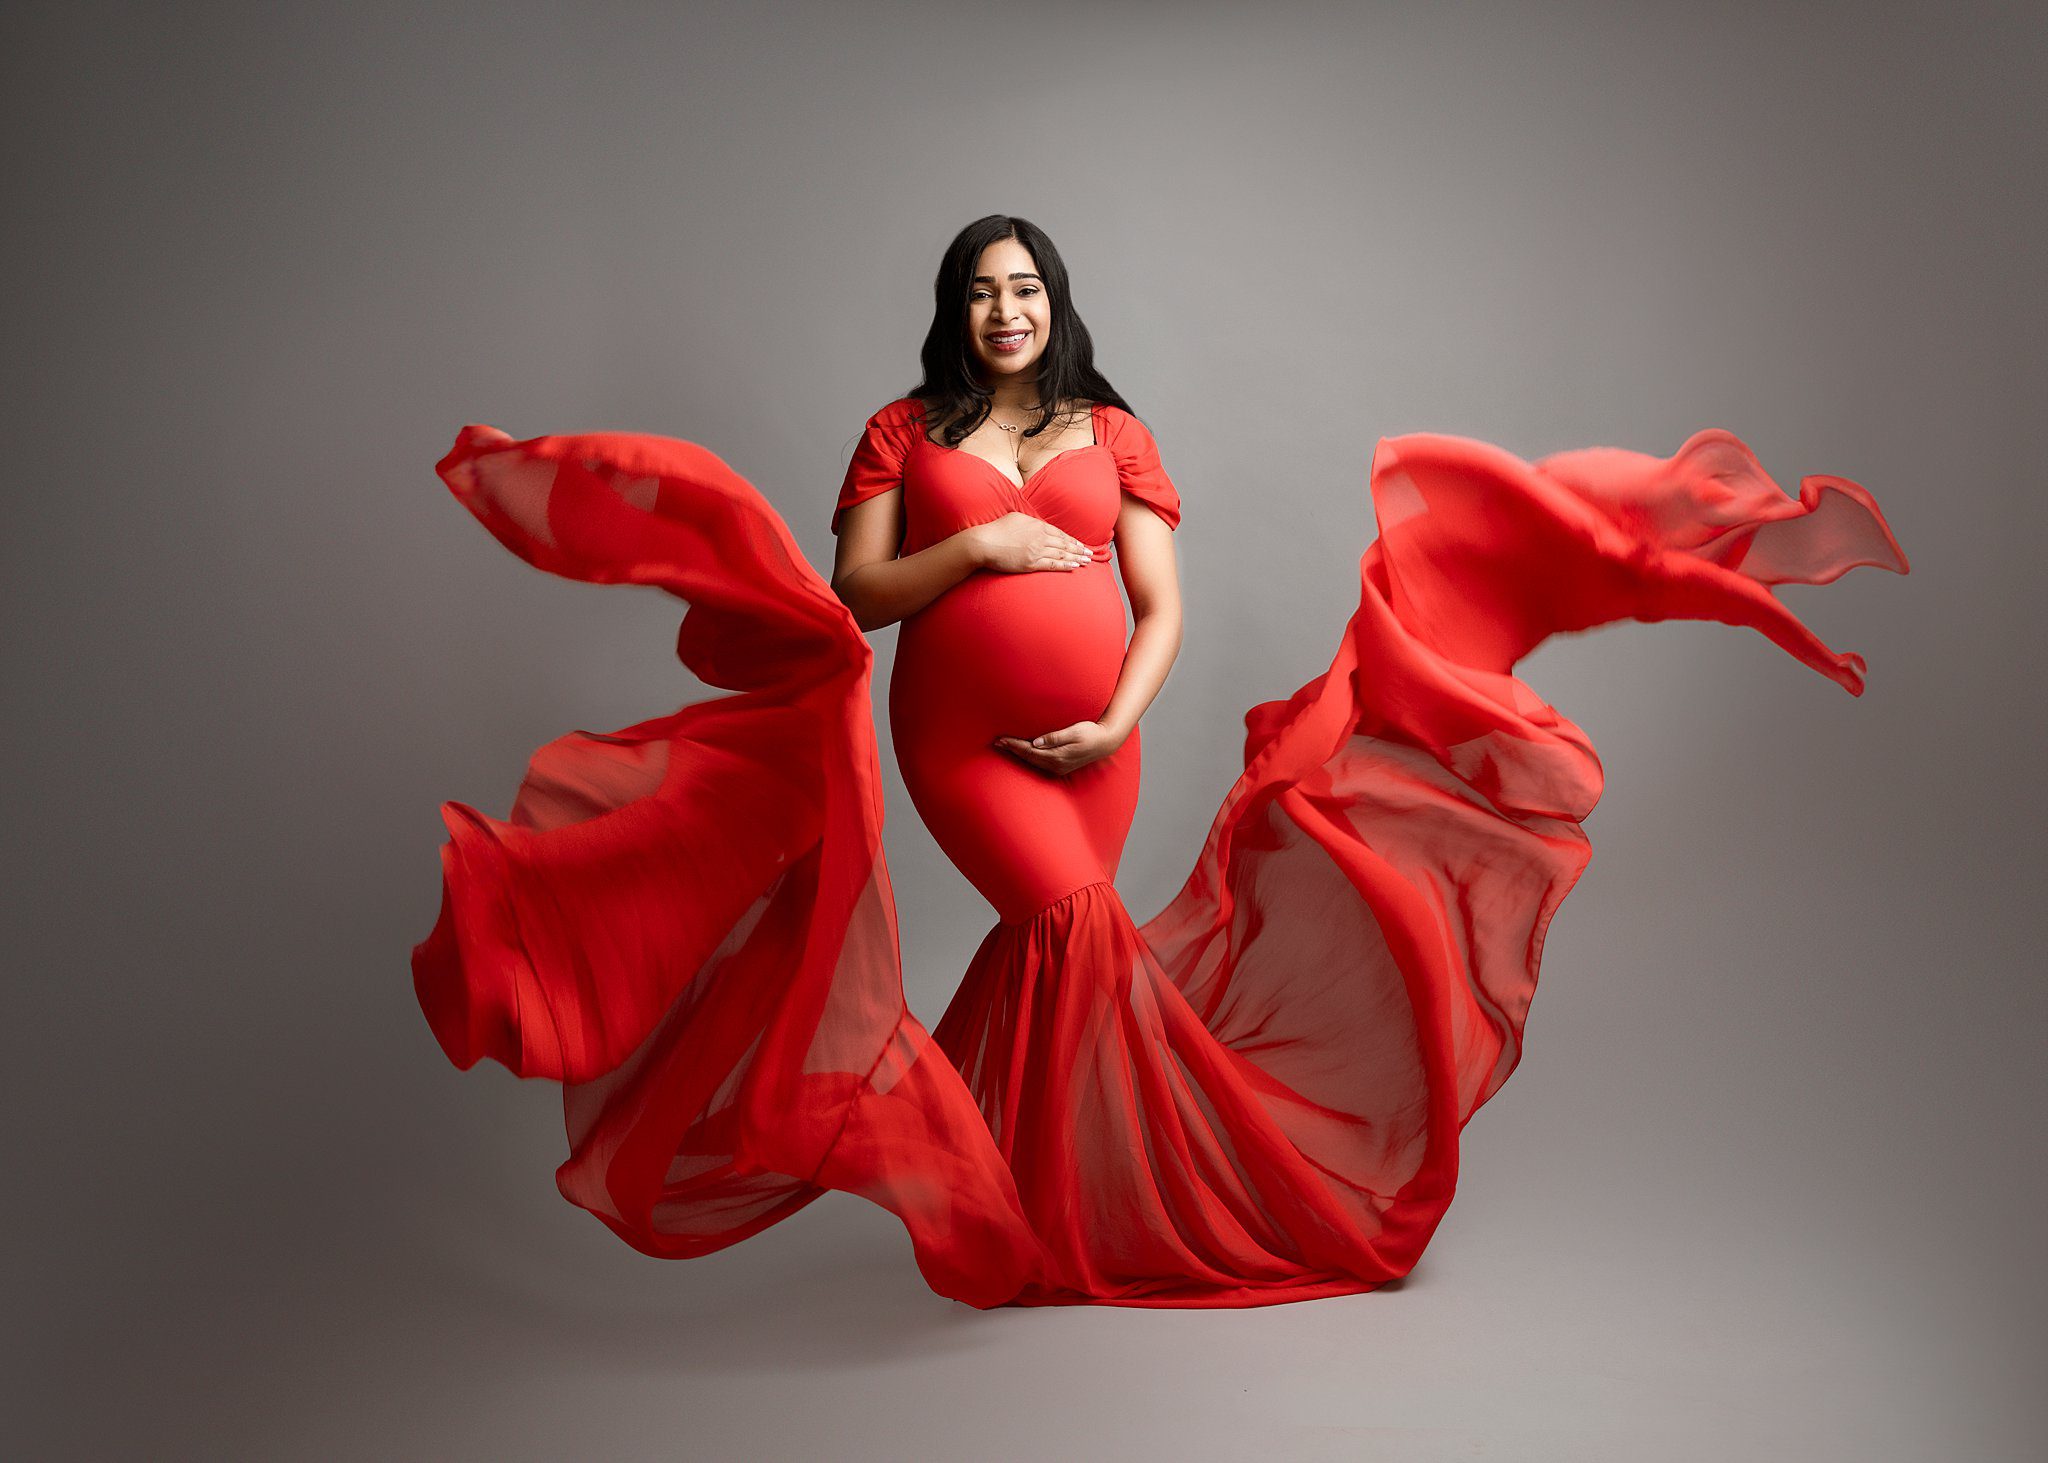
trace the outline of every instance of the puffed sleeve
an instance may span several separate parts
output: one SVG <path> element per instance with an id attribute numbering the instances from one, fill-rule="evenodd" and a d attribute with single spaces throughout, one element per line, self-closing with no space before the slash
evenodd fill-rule
<path id="1" fill-rule="evenodd" d="M 910 401 L 900 400 L 882 408 L 869 418 L 848 465 L 831 518 L 830 529 L 835 536 L 840 532 L 844 513 L 852 505 L 901 485 L 912 432 L 919 430 Z"/>
<path id="2" fill-rule="evenodd" d="M 1108 423 L 1108 442 L 1117 466 L 1122 489 L 1151 507 L 1170 529 L 1177 528 L 1181 515 L 1181 503 L 1178 493 L 1163 468 L 1155 441 L 1146 426 L 1133 415 L 1112 407 L 1104 414 Z"/>

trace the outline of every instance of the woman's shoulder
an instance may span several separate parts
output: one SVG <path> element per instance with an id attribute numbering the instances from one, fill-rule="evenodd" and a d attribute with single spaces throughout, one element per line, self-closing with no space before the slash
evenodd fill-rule
<path id="1" fill-rule="evenodd" d="M 1151 435 L 1143 421 L 1133 413 L 1120 406 L 1106 402 L 1095 402 L 1094 409 L 1105 430 L 1105 439 L 1112 443 L 1127 441 L 1134 445 L 1151 443 Z"/>
<path id="2" fill-rule="evenodd" d="M 872 413 L 868 420 L 871 425 L 896 428 L 912 425 L 922 417 L 925 405 L 917 396 L 904 396 L 891 401 Z"/>

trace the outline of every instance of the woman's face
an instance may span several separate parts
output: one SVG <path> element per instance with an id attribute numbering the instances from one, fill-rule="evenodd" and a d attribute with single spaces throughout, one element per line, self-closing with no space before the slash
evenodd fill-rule
<path id="1" fill-rule="evenodd" d="M 1031 380 L 1048 341 L 1051 313 L 1047 294 L 1031 254 L 1015 239 L 999 239 L 981 253 L 968 299 L 967 324 L 970 351 L 984 382 L 992 387 L 1004 377 Z"/>

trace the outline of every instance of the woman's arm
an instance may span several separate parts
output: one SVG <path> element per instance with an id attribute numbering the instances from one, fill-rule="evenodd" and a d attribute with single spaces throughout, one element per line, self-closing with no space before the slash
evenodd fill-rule
<path id="1" fill-rule="evenodd" d="M 1007 572 L 1077 568 L 1091 560 L 1087 546 L 1072 535 L 1032 515 L 1014 511 L 995 521 L 965 528 L 913 554 L 897 557 L 902 535 L 902 492 L 898 488 L 863 500 L 846 510 L 839 537 L 831 586 L 864 631 L 872 631 L 916 613 L 972 573 L 984 568 Z"/>
<path id="2" fill-rule="evenodd" d="M 1171 528 L 1149 507 L 1125 494 L 1115 532 L 1120 572 L 1133 609 L 1134 628 L 1115 692 L 1099 721 L 1112 731 L 1119 745 L 1129 736 L 1162 687 L 1182 644 L 1182 610 Z"/>
<path id="3" fill-rule="evenodd" d="M 902 534 L 902 494 L 900 489 L 873 496 L 849 508 L 842 519 L 831 586 L 865 633 L 910 616 L 981 567 L 981 551 L 973 529 L 962 530 L 914 554 L 896 557 Z"/>

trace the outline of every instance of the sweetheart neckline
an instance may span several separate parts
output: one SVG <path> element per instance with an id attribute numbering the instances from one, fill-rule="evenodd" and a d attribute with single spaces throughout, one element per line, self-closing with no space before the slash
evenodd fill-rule
<path id="1" fill-rule="evenodd" d="M 939 451 L 968 457 L 980 462 L 1003 481 L 1020 492 L 1028 493 L 1036 480 L 1061 459 L 1081 452 L 1109 446 L 1101 438 L 1100 403 L 1092 403 L 1090 409 L 1091 430 L 1097 439 L 1093 442 L 1057 452 L 1039 464 L 1036 469 L 1020 481 L 1011 479 L 999 466 L 987 458 L 958 446 L 950 446 L 932 440 L 923 426 L 920 413 L 917 436 L 927 445 Z"/>

